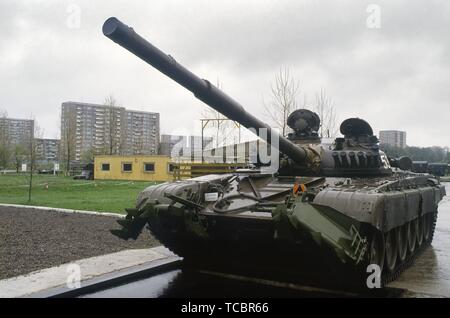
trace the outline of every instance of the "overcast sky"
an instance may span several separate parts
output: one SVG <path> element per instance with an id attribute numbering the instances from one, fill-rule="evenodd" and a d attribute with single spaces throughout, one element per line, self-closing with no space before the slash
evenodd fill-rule
<path id="1" fill-rule="evenodd" d="M 407 144 L 423 146 L 450 146 L 450 1 L 360 1 L 323 1 L 305 0 L 287 1 L 207 0 L 77 1 L 0 0 L 0 110 L 7 110 L 9 117 L 28 118 L 32 115 L 44 130 L 45 137 L 53 138 L 59 136 L 59 114 L 62 101 L 101 102 L 112 93 L 121 105 L 131 109 L 153 111 L 161 113 L 161 133 L 198 133 L 200 125 L 198 121 L 202 106 L 191 94 L 104 36 L 100 28 L 109 16 L 116 16 L 158 47 L 200 76 L 214 83 L 219 78 L 224 90 L 257 116 L 267 119 L 261 100 L 269 98 L 270 84 L 280 67 L 289 67 L 293 75 L 300 80 L 302 94 L 311 106 L 317 91 L 324 88 L 338 112 L 340 120 L 350 117 L 360 117 L 369 121 L 377 134 L 382 129 L 407 130 Z M 377 21 L 377 7 L 381 13 Z"/>

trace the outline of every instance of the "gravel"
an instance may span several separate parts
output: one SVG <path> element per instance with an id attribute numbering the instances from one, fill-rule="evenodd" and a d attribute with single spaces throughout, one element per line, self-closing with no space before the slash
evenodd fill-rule
<path id="1" fill-rule="evenodd" d="M 137 240 L 124 241 L 112 235 L 108 230 L 121 227 L 116 223 L 117 217 L 72 213 L 65 213 L 33 209 L 0 206 L 0 280 L 28 273 L 37 270 L 59 265 L 76 260 L 116 252 L 127 249 L 136 249 L 147 248 L 160 245 L 145 228 Z"/>

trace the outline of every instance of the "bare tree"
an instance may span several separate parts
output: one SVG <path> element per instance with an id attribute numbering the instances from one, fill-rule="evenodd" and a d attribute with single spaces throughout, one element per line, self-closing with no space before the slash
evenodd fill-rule
<path id="1" fill-rule="evenodd" d="M 110 155 L 122 153 L 124 139 L 121 127 L 121 111 L 117 101 L 111 93 L 110 95 L 105 98 L 104 103 L 106 107 L 105 114 L 105 139 L 106 153 Z"/>
<path id="2" fill-rule="evenodd" d="M 38 147 L 37 138 L 41 138 L 42 136 L 42 131 L 35 121 L 34 122 L 34 126 L 33 130 L 28 137 L 27 145 L 28 151 L 29 166 L 30 170 L 29 175 L 28 198 L 28 202 L 31 202 L 32 196 L 32 187 L 33 175 L 34 171 L 36 168 L 36 161 L 38 158 Z"/>
<path id="3" fill-rule="evenodd" d="M 5 111 L 1 111 L 0 114 L 0 166 L 4 169 L 6 169 L 10 160 L 11 154 L 11 142 L 9 134 L 9 126 L 7 121 L 8 117 L 7 112 Z"/>
<path id="4" fill-rule="evenodd" d="M 67 108 L 66 112 L 61 114 L 61 138 L 60 151 L 61 158 L 65 163 L 65 174 L 69 176 L 71 161 L 75 159 L 76 133 L 76 114 L 74 110 L 68 109 Z"/>
<path id="5" fill-rule="evenodd" d="M 268 104 L 264 103 L 265 110 L 275 125 L 280 129 L 283 136 L 284 136 L 288 133 L 287 119 L 290 113 L 299 107 L 297 102 L 300 92 L 300 83 L 292 76 L 288 67 L 280 68 L 279 72 L 276 74 L 275 79 L 271 86 L 271 99 Z"/>
<path id="6" fill-rule="evenodd" d="M 314 111 L 319 115 L 321 121 L 320 132 L 319 132 L 321 137 L 333 137 L 337 135 L 337 121 L 335 109 L 333 105 L 332 101 L 327 95 L 325 90 L 321 89 L 319 93 L 316 94 L 316 102 L 314 107 Z"/>

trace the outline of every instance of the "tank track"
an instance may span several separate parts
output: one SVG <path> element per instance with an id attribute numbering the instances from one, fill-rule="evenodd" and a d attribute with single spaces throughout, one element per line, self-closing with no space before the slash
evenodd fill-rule
<path id="1" fill-rule="evenodd" d="M 437 219 L 437 212 L 433 212 L 433 217 L 431 227 L 431 231 L 430 236 L 427 241 L 424 241 L 419 248 L 416 249 L 413 254 L 409 255 L 407 259 L 402 263 L 398 265 L 395 270 L 391 273 L 382 273 L 382 287 L 386 286 L 389 283 L 397 279 L 402 273 L 404 271 L 412 265 L 414 261 L 424 250 L 430 246 L 433 240 Z"/>
<path id="2" fill-rule="evenodd" d="M 195 254 L 194 252 L 195 250 L 189 247 L 185 240 L 174 239 L 174 236 L 169 234 L 165 233 L 156 228 L 151 228 L 149 224 L 146 225 L 148 229 L 159 242 L 172 252 L 182 257 L 189 255 Z"/>
<path id="3" fill-rule="evenodd" d="M 195 249 L 191 246 L 196 246 L 196 242 L 186 240 L 174 239 L 173 235 L 168 235 L 162 231 L 152 230 L 149 225 L 148 228 L 159 241 L 172 252 L 178 255 L 185 256 L 190 256 L 191 259 L 204 257 L 204 254 L 201 249 Z M 382 288 L 384 287 L 389 283 L 397 279 L 402 273 L 405 270 L 411 266 L 416 258 L 427 248 L 431 245 L 434 235 L 437 219 L 437 212 L 432 212 L 433 216 L 431 224 L 431 231 L 430 236 L 427 241 L 424 241 L 413 253 L 409 255 L 405 261 L 398 265 L 392 273 L 386 273 L 384 270 L 381 279 Z M 356 270 L 355 273 L 360 272 L 361 274 L 353 278 L 364 283 L 368 275 L 364 270 L 360 271 Z"/>

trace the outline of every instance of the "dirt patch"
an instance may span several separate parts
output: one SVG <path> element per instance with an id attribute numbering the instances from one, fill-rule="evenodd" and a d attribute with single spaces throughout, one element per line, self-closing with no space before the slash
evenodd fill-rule
<path id="1" fill-rule="evenodd" d="M 149 248 L 160 244 L 150 234 L 146 228 L 136 241 L 124 241 L 112 235 L 108 230 L 121 227 L 116 223 L 117 218 L 110 216 L 106 216 L 71 213 L 63 213 L 51 211 L 10 207 L 0 207 L 0 279 L 22 275 L 37 270 L 62 264 L 76 260 L 116 252 L 127 249 Z"/>

